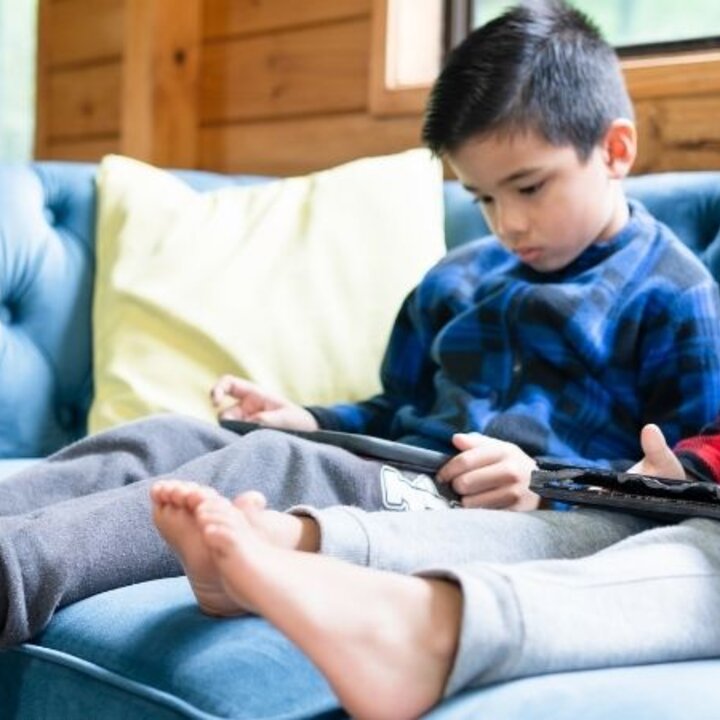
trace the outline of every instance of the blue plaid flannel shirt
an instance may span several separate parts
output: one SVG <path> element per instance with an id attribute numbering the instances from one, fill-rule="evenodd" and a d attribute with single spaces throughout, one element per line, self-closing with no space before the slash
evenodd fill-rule
<path id="1" fill-rule="evenodd" d="M 396 320 L 381 368 L 382 393 L 363 402 L 309 408 L 323 428 L 373 435 L 449 452 L 454 431 L 475 431 L 515 443 L 533 457 L 550 461 L 623 467 L 640 456 L 639 430 L 647 421 L 659 424 L 671 444 L 696 432 L 720 411 L 720 305 L 716 283 L 694 254 L 639 204 L 631 201 L 631 220 L 610 242 L 591 246 L 564 270 L 541 274 L 522 264 L 493 237 L 483 238 L 449 253 L 407 297 Z"/>

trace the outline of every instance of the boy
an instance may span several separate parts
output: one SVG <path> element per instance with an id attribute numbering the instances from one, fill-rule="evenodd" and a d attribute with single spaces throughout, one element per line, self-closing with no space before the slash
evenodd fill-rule
<path id="1" fill-rule="evenodd" d="M 382 371 L 383 393 L 361 404 L 304 409 L 241 381 L 225 378 L 214 391 L 216 401 L 227 392 L 238 401 L 230 414 L 282 427 L 346 429 L 446 450 L 454 445 L 461 452 L 440 470 L 437 480 L 452 486 L 465 507 L 534 509 L 538 500 L 527 488 L 535 457 L 606 464 L 638 455 L 637 432 L 648 418 L 656 419 L 672 442 L 707 422 L 720 404 L 718 297 L 712 278 L 683 245 L 636 204 L 628 206 L 620 186 L 635 157 L 635 135 L 629 103 L 614 53 L 579 14 L 561 5 L 535 11 L 517 8 L 475 34 L 455 52 L 434 89 L 423 134 L 427 143 L 450 160 L 464 184 L 476 194 L 499 238 L 484 239 L 452 254 L 432 270 L 404 304 L 391 337 Z M 342 506 L 376 510 L 403 504 L 387 501 L 391 491 L 412 506 L 427 495 L 425 482 L 402 470 L 272 431 L 255 432 L 243 439 L 209 424 L 170 416 L 130 424 L 80 442 L 0 486 L 0 643 L 19 642 L 43 628 L 57 607 L 105 589 L 180 572 L 181 566 L 155 530 L 150 518 L 148 491 L 154 478 L 168 475 L 209 485 L 227 497 L 258 486 L 277 510 L 295 505 Z M 430 525 L 455 549 L 445 559 L 476 558 L 477 547 L 495 561 L 587 555 L 648 527 L 647 520 L 596 513 L 439 512 L 403 514 L 402 527 L 421 523 L 409 549 L 422 555 Z M 295 525 L 297 546 L 314 540 L 301 534 L 313 523 Z M 333 513 L 353 530 L 354 517 L 338 507 Z M 440 493 L 427 504 L 434 507 L 443 502 Z"/>

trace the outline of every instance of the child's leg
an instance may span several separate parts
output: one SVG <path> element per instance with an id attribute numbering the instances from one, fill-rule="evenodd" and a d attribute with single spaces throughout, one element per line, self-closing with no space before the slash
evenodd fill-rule
<path id="1" fill-rule="evenodd" d="M 441 698 L 452 665 L 458 641 L 462 600 L 457 584 L 443 580 L 419 578 L 371 570 L 315 554 L 287 550 L 267 542 L 247 519 L 252 510 L 244 513 L 224 498 L 216 496 L 203 500 L 195 511 L 199 530 L 212 557 L 227 595 L 241 605 L 251 606 L 281 630 L 308 655 L 328 679 L 343 705 L 354 718 L 415 718 L 429 709 Z"/>
<path id="2" fill-rule="evenodd" d="M 140 480 L 170 473 L 193 459 L 217 450 L 237 440 L 237 435 L 210 423 L 178 415 L 167 414 L 125 424 L 102 433 L 85 438 L 65 448 L 46 459 L 0 482 L 0 517 L 32 512 L 56 503 L 99 492 L 129 485 Z"/>
<path id="3" fill-rule="evenodd" d="M 213 497 L 198 506 L 196 515 L 228 596 L 253 605 L 310 656 L 326 676 L 348 710 L 356 716 L 395 717 L 422 713 L 444 695 L 450 695 L 462 689 L 540 673 L 719 656 L 720 628 L 715 620 L 720 602 L 720 524 L 699 520 L 649 530 L 585 559 L 506 564 L 480 563 L 425 572 L 424 577 L 408 577 L 362 568 L 310 553 L 298 553 L 269 545 L 238 510 L 221 498 Z"/>
<path id="4" fill-rule="evenodd" d="M 157 427 L 160 420 L 136 424 L 133 440 L 110 431 L 113 443 L 88 440 L 21 474 L 2 485 L 4 501 L 17 510 L 17 503 L 33 509 L 21 515 L 0 516 L 0 646 L 25 641 L 44 627 L 56 609 L 79 599 L 124 585 L 178 574 L 183 570 L 152 522 L 149 492 L 154 479 L 147 473 L 163 472 L 204 485 L 210 485 L 229 496 L 260 486 L 274 505 L 282 507 L 285 502 L 307 502 L 323 506 L 345 501 L 371 508 L 381 495 L 376 482 L 381 466 L 334 448 L 309 443 L 279 432 L 255 432 L 243 438 L 207 423 L 169 418 L 160 437 L 148 431 Z M 214 447 L 197 456 L 197 446 L 183 429 L 192 425 L 219 438 Z M 177 467 L 156 459 L 170 456 L 177 444 L 180 459 L 191 448 L 189 461 Z M 175 432 L 176 420 L 180 420 L 181 429 Z M 74 489 L 62 488 L 65 482 Z"/>
<path id="5" fill-rule="evenodd" d="M 463 591 L 464 607 L 460 648 L 447 689 L 448 695 L 468 686 L 483 685 L 542 673 L 714 657 L 720 656 L 720 626 L 716 620 L 720 603 L 720 523 L 698 519 L 646 531 L 586 558 L 499 565 L 482 563 L 428 572 L 426 576 L 450 578 L 460 583 Z"/>

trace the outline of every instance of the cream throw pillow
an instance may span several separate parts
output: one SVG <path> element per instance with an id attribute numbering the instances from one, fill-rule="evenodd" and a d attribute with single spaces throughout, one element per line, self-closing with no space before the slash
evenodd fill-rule
<path id="1" fill-rule="evenodd" d="M 427 151 L 418 149 L 391 156 L 362 159 L 330 170 L 248 187 L 230 186 L 210 192 L 196 192 L 171 173 L 125 157 L 108 155 L 101 163 L 98 178 L 97 260 L 93 313 L 93 340 L 95 395 L 88 422 L 91 433 L 158 411 L 176 411 L 208 419 L 215 418 L 208 396 L 211 386 L 222 373 L 237 373 L 302 404 L 364 399 L 379 390 L 378 369 L 394 317 L 405 295 L 444 251 L 442 169 Z"/>

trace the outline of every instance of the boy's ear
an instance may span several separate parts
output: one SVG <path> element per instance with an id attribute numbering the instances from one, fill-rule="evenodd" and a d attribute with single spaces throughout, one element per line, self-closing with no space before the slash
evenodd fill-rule
<path id="1" fill-rule="evenodd" d="M 616 179 L 624 178 L 629 174 L 637 154 L 637 133 L 635 125 L 630 119 L 618 118 L 613 121 L 607 131 L 602 143 L 603 157 L 612 177 Z"/>

